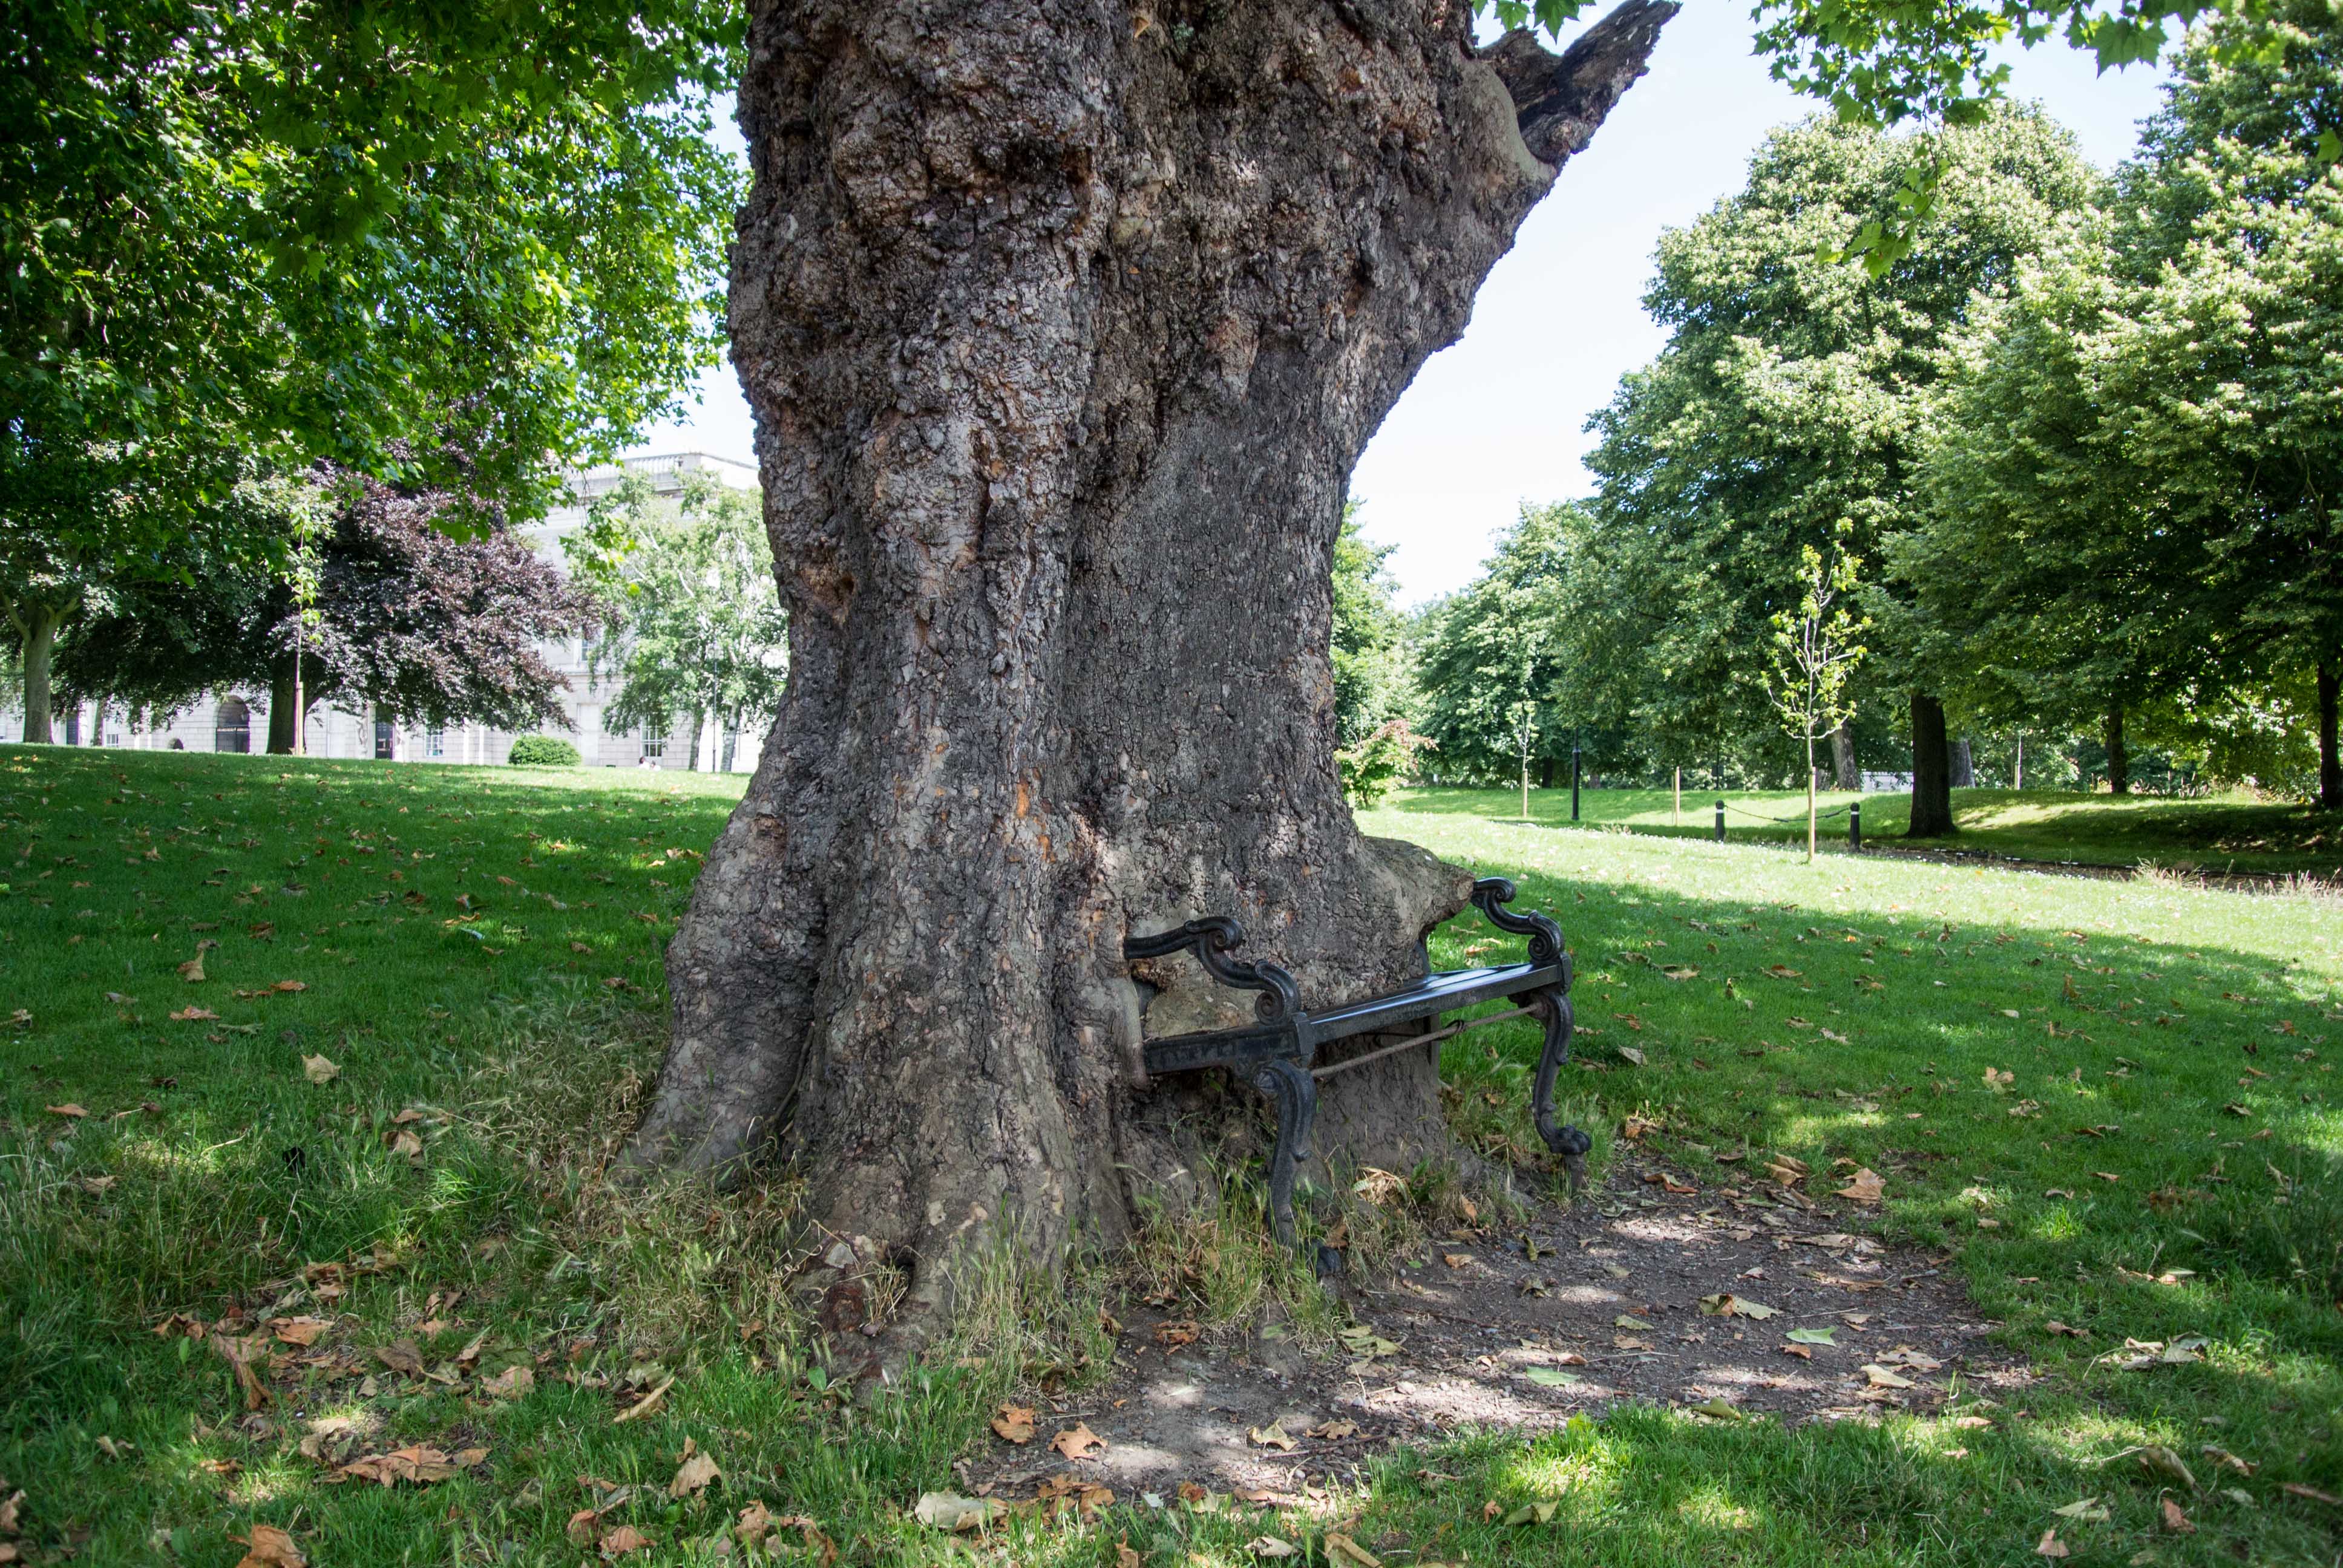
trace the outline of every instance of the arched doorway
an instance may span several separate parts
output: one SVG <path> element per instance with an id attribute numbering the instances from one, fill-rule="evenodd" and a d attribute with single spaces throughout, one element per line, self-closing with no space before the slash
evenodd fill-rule
<path id="1" fill-rule="evenodd" d="M 251 749 L 250 710 L 247 703 L 240 698 L 229 697 L 219 700 L 216 708 L 215 729 L 215 750 L 219 752 L 248 753 Z"/>

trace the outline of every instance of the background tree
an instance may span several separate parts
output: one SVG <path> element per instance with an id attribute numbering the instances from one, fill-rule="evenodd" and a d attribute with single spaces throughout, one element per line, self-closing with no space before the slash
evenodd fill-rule
<path id="1" fill-rule="evenodd" d="M 1753 160 L 1747 185 L 1690 226 L 1664 236 L 1646 308 L 1672 332 L 1667 347 L 1590 423 L 1600 440 L 1587 462 L 1597 477 L 1595 560 L 1663 614 L 1642 638 L 1612 639 L 1606 681 L 1627 694 L 1637 720 L 1696 753 L 1781 755 L 1762 674 L 1774 615 L 1800 602 L 1796 568 L 1803 548 L 1831 548 L 1844 525 L 1845 550 L 1879 560 L 1885 538 L 1916 526 L 1925 513 L 1917 478 L 1923 397 L 1936 377 L 1936 348 L 1965 320 L 1976 289 L 1992 286 L 2056 234 L 2060 214 L 2088 200 L 2095 180 L 2066 134 L 2034 109 L 2000 106 L 1966 126 L 1902 136 L 1819 119 L 1774 134 Z M 1851 689 L 1856 710 L 1883 713 L 1908 705 L 1924 751 L 1945 731 L 1940 699 L 1910 658 L 1892 598 L 1876 608 L 1878 654 Z M 1922 248 L 1876 276 L 1837 258 L 1846 235 L 1898 211 L 1923 171 L 1936 191 L 1917 229 Z M 1914 833 L 1950 831 L 1948 759 L 1916 758 Z M 1856 759 L 1851 744 L 1841 746 L 1840 782 L 1850 784 Z"/>
<path id="2" fill-rule="evenodd" d="M 1516 525 L 1501 537 L 1481 578 L 1427 610 L 1417 656 L 1423 732 L 1434 745 L 1433 766 L 1440 779 L 1456 782 L 1506 783 L 1526 780 L 1534 767 L 1544 779 L 1558 756 L 1566 759 L 1570 717 L 1556 699 L 1561 660 L 1554 655 L 1568 625 L 1562 592 L 1570 568 L 1567 546 L 1570 529 L 1583 516 L 1574 505 L 1525 509 Z"/>
<path id="3" fill-rule="evenodd" d="M 2129 755 L 2141 736 L 2200 752 L 2259 734 L 2293 688 L 2306 742 L 2332 730 L 2332 673 L 2343 669 L 2343 538 L 2334 499 L 2343 478 L 2343 434 L 2330 368 L 2343 350 L 2343 188 L 2319 149 L 2343 98 L 2343 27 L 2324 5 L 2295 5 L 2255 21 L 2218 19 L 2180 57 L 2166 109 L 2150 124 L 2143 157 L 2121 170 L 2107 217 L 2084 221 L 1983 307 L 1949 350 L 1927 454 L 1932 517 L 1890 549 L 1912 593 L 1928 664 L 1962 688 L 1966 703 L 2003 720 L 2056 724 L 2077 713 L 2097 714 L 2110 788 L 2128 788 Z M 2317 787 L 2323 803 L 2343 804 L 2333 744 L 2319 740 Z M 2261 776 L 2286 766 L 2258 743 Z"/>
<path id="4" fill-rule="evenodd" d="M 1867 651 L 1858 640 L 1870 623 L 1858 619 L 1845 601 L 1855 588 L 1860 562 L 1839 551 L 1826 563 L 1819 550 L 1803 546 L 1799 580 L 1803 594 L 1795 609 L 1776 612 L 1774 629 L 1775 661 L 1767 680 L 1768 692 L 1790 735 L 1805 745 L 1808 826 L 1807 862 L 1812 863 L 1816 851 L 1815 742 L 1843 729 L 1854 711 L 1847 697 L 1848 682 Z"/>
<path id="5" fill-rule="evenodd" d="M 221 7 L 181 0 L 0 1 L 0 586 L 35 666 L 68 609 L 112 583 L 151 579 L 190 532 L 211 532 L 205 554 L 281 570 L 286 541 L 228 538 L 236 487 L 254 472 L 301 474 L 315 461 L 531 511 L 549 498 L 558 462 L 603 456 L 668 410 L 719 346 L 717 282 L 741 175 L 707 139 L 710 95 L 729 85 L 739 20 L 727 0 L 450 7 L 424 0 L 328 8 L 273 0 Z M 27 738 L 46 735 L 45 681 L 27 668 Z"/>
<path id="6" fill-rule="evenodd" d="M 593 616 L 592 601 L 477 500 L 436 492 L 412 493 L 348 476 L 327 476 L 302 489 L 325 488 L 332 521 L 317 545 L 309 625 L 289 581 L 250 572 L 236 559 L 184 551 L 171 564 L 179 583 L 138 578 L 112 589 L 60 655 L 59 670 L 67 694 L 168 713 L 211 689 L 256 689 L 269 692 L 269 751 L 293 752 L 309 707 L 326 701 L 404 723 L 486 723 L 514 729 L 568 722 L 558 697 L 568 683 L 539 652 L 539 641 L 575 635 Z M 285 513 L 315 502 L 284 482 L 246 487 L 246 506 Z M 486 533 L 459 539 L 446 526 L 451 518 Z"/>
<path id="7" fill-rule="evenodd" d="M 724 731 L 769 723 L 785 689 L 787 625 L 775 588 L 757 493 L 727 487 L 702 475 L 688 476 L 682 494 L 671 500 L 657 497 L 642 476 L 630 474 L 592 503 L 587 526 L 563 542 L 579 584 L 598 595 L 608 632 L 588 652 L 588 667 L 598 680 L 614 673 L 623 684 L 605 713 L 608 723 L 665 725 L 671 715 L 689 715 L 695 739 L 692 766 L 720 744 Z"/>
<path id="8" fill-rule="evenodd" d="M 1352 746 L 1408 714 L 1412 703 L 1411 666 L 1405 647 L 1406 618 L 1393 602 L 1397 585 L 1384 565 L 1397 547 L 1373 544 L 1365 539 L 1360 517 L 1362 503 L 1353 500 L 1345 503 L 1342 528 L 1336 538 L 1332 567 L 1331 652 L 1337 737 L 1342 747 Z"/>

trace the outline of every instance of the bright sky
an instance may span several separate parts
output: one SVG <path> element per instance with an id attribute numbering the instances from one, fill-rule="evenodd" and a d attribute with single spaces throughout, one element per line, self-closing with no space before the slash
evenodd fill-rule
<path id="1" fill-rule="evenodd" d="M 1495 534 L 1513 521 L 1521 504 L 1586 494 L 1592 482 L 1579 459 L 1591 445 L 1584 422 L 1609 400 L 1622 375 L 1652 359 L 1664 341 L 1640 305 L 1660 231 L 1686 224 L 1742 184 L 1748 160 L 1769 129 L 1802 117 L 1814 106 L 1770 80 L 1765 62 L 1752 56 L 1748 0 L 1690 0 L 1664 33 L 1651 66 L 1523 226 L 1513 251 L 1489 276 L 1463 340 L 1430 360 L 1365 450 L 1353 481 L 1370 538 L 1399 547 L 1390 562 L 1406 605 L 1456 589 L 1475 577 Z M 2013 55 L 2013 95 L 2040 100 L 2079 136 L 2085 154 L 2105 166 L 2132 151 L 2138 120 L 2158 107 L 2158 76 L 2139 68 L 2097 77 L 2091 57 L 2056 43 Z M 753 461 L 753 425 L 728 366 L 703 379 L 700 406 L 683 422 L 654 430 L 643 451 L 693 449 Z"/>

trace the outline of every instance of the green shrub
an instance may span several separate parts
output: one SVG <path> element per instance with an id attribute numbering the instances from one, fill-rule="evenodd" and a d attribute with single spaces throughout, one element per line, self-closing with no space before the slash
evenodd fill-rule
<path id="1" fill-rule="evenodd" d="M 581 753 L 572 742 L 559 738 L 531 733 L 515 739 L 508 759 L 513 766 L 532 767 L 575 767 L 581 762 Z"/>
<path id="2" fill-rule="evenodd" d="M 1435 748 L 1431 739 L 1415 734 L 1404 719 L 1392 719 L 1353 745 L 1337 751 L 1335 758 L 1342 792 L 1355 809 L 1371 809 L 1377 806 L 1401 779 L 1413 771 L 1419 752 Z"/>

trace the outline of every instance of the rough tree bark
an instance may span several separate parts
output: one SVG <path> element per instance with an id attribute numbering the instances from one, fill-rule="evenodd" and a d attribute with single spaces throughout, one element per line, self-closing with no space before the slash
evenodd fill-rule
<path id="1" fill-rule="evenodd" d="M 1208 913 L 1233 914 L 1313 1000 L 1353 997 L 1423 972 L 1424 932 L 1463 906 L 1470 877 L 1412 846 L 1361 837 L 1336 788 L 1330 646 L 1332 553 L 1356 454 L 1427 357 L 1463 332 L 1475 290 L 1536 201 L 1638 75 L 1674 4 L 1628 0 L 1558 59 L 1519 33 L 1477 53 L 1454 0 L 759 0 L 739 107 L 756 172 L 734 256 L 731 353 L 756 415 L 767 519 L 791 630 L 788 697 L 745 799 L 708 859 L 669 957 L 674 1038 L 633 1159 L 706 1169 L 774 1145 L 810 1181 L 809 1219 L 910 1270 L 913 1314 L 948 1305 L 953 1256 L 1005 1240 L 1045 1267 L 1071 1237 L 1120 1240 L 1142 1193 L 1177 1188 L 1192 1161 L 1171 1116 L 1198 1088 L 1141 1084 L 1140 1040 L 1235 1014 L 1190 964 L 1125 965 L 1121 940 Z M 1395 1163 L 1446 1143 L 1424 1053 L 1408 1052 L 1329 1082 L 1314 1143 Z"/>
<path id="2" fill-rule="evenodd" d="M 314 660 L 302 669 L 297 671 L 294 654 L 278 654 L 270 663 L 270 696 L 266 750 L 273 755 L 289 755 L 295 752 L 297 735 L 296 714 L 305 722 L 308 701 L 304 686 L 313 687 L 316 677 Z M 309 680 L 306 683 L 297 679 L 297 675 L 308 675 Z"/>
<path id="3" fill-rule="evenodd" d="M 1833 763 L 1834 787 L 1841 791 L 1860 789 L 1861 779 L 1853 737 L 1847 724 L 1843 721 L 1830 735 Z"/>
<path id="4" fill-rule="evenodd" d="M 2317 668 L 2316 677 L 2318 714 L 2319 776 L 2318 798 L 2321 808 L 2331 810 L 2343 809 L 2343 757 L 2338 757 L 2338 690 L 2343 688 L 2343 665 L 2335 660 L 2322 660 Z"/>
<path id="5" fill-rule="evenodd" d="M 1941 701 L 1933 695 L 1915 691 L 1909 699 L 1914 763 L 1908 837 L 1929 838 L 1947 836 L 1956 831 L 1950 803 L 1950 756 L 1945 712 Z"/>
<path id="6" fill-rule="evenodd" d="M 2103 721 L 2103 739 L 2107 758 L 2107 778 L 2111 793 L 2119 796 L 2129 794 L 2128 754 L 2125 733 L 2123 706 L 2117 704 L 2110 707 Z"/>

